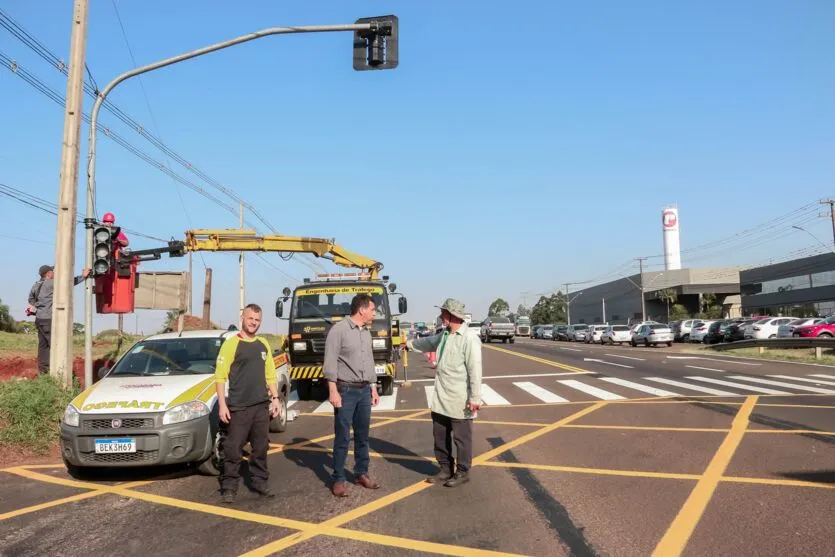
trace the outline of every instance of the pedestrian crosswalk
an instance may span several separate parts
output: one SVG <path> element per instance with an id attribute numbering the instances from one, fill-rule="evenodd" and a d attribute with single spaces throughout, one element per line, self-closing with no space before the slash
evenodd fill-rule
<path id="1" fill-rule="evenodd" d="M 618 401 L 638 398 L 712 395 L 728 397 L 762 394 L 774 395 L 807 394 L 835 395 L 835 375 L 823 374 L 810 374 L 805 376 L 773 375 L 760 376 L 746 375 L 722 375 L 721 379 L 702 375 L 688 375 L 674 378 L 645 376 L 628 379 L 613 377 L 582 375 L 575 379 L 546 376 L 526 381 L 504 381 L 485 378 L 482 387 L 482 403 L 486 406 L 509 406 L 526 404 L 579 402 L 597 400 Z M 422 390 L 395 388 L 392 396 L 382 396 L 379 404 L 371 409 L 375 412 L 400 409 L 430 408 L 434 395 L 434 385 L 425 385 Z M 319 402 L 310 401 L 317 406 L 311 411 L 318 414 L 334 412 L 329 401 Z M 296 404 L 298 400 L 293 391 L 288 406 Z"/>

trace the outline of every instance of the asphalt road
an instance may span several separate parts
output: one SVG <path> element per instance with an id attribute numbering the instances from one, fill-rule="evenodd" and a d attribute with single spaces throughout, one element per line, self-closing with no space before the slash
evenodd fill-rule
<path id="1" fill-rule="evenodd" d="M 291 408 L 301 413 L 284 434 L 272 435 L 270 484 L 278 496 L 267 501 L 243 489 L 234 507 L 220 506 L 216 480 L 182 468 L 100 473 L 83 482 L 69 478 L 62 465 L 6 469 L 0 475 L 0 555 L 181 554 L 193 551 L 221 555 L 486 555 L 587 556 L 834 555 L 832 519 L 835 503 L 835 368 L 688 354 L 674 349 L 615 347 L 522 340 L 514 344 L 491 344 L 484 347 L 484 403 L 474 429 L 475 465 L 470 483 L 451 489 L 422 482 L 434 469 L 427 399 L 433 373 L 422 356 L 410 355 L 407 386 L 402 384 L 373 411 L 372 474 L 384 486 L 376 492 L 353 486 L 347 499 L 333 499 L 326 486 L 331 469 L 332 419 L 328 403 L 296 400 Z"/>

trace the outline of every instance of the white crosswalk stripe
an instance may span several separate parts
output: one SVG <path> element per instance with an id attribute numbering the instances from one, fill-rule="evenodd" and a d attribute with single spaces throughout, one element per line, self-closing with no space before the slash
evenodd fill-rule
<path id="1" fill-rule="evenodd" d="M 696 385 L 666 378 L 656 377 L 648 377 L 645 379 L 652 381 L 679 387 L 699 392 L 720 396 L 739 396 L 738 394 L 713 388 Z"/>
<path id="2" fill-rule="evenodd" d="M 548 403 L 568 402 L 568 400 L 545 389 L 531 382 L 513 382 L 514 385 L 542 401 Z"/>
<path id="3" fill-rule="evenodd" d="M 482 390 L 481 395 L 483 404 L 488 405 L 510 405 L 510 402 L 493 389 L 493 388 L 486 384 L 482 384 Z"/>
<path id="4" fill-rule="evenodd" d="M 770 375 L 769 377 L 784 379 L 789 379 L 794 381 L 798 381 L 818 384 L 822 384 L 831 385 L 835 386 L 835 382 L 818 379 L 814 379 L 800 378 L 791 376 L 779 375 Z M 809 377 L 815 377 L 814 375 Z M 835 379 L 835 377 L 832 378 Z"/>
<path id="5" fill-rule="evenodd" d="M 740 380 L 781 387 L 786 387 L 804 391 L 812 392 L 820 394 L 835 394 L 834 390 L 807 386 L 805 385 L 795 385 L 790 383 L 759 378 L 742 376 L 730 376 L 730 378 Z"/>
<path id="6" fill-rule="evenodd" d="M 626 387 L 643 392 L 662 397 L 667 396 L 681 396 L 677 393 L 649 386 L 618 378 L 610 378 L 601 378 L 601 380 Z"/>
<path id="7" fill-rule="evenodd" d="M 508 406 L 538 402 L 554 404 L 585 401 L 595 399 L 614 401 L 644 398 L 640 393 L 656 397 L 698 396 L 690 393 L 699 393 L 729 397 L 741 397 L 753 393 L 780 395 L 815 393 L 825 395 L 835 395 L 835 375 L 809 374 L 803 377 L 786 375 L 753 376 L 749 375 L 720 375 L 721 379 L 707 376 L 689 376 L 673 379 L 665 377 L 639 377 L 629 380 L 616 377 L 598 377 L 583 375 L 582 380 L 570 379 L 555 380 L 550 373 L 528 381 L 482 383 L 482 401 L 485 406 Z M 410 399 L 409 393 L 416 391 L 395 387 L 392 396 L 380 396 L 380 402 L 372 411 L 392 411 L 405 404 L 407 408 L 416 402 L 412 397 L 410 402 L 398 398 Z M 315 414 L 333 414 L 333 407 L 327 400 L 305 407 Z M 434 396 L 434 385 L 425 385 L 423 389 L 426 409 L 430 407 Z M 288 407 L 299 404 L 298 392 L 292 391 L 288 399 Z M 658 384 L 674 387 L 675 391 L 653 385 Z"/>
<path id="8" fill-rule="evenodd" d="M 560 380 L 559 383 L 581 391 L 594 397 L 604 400 L 622 400 L 626 398 L 608 391 L 574 380 Z"/>
<path id="9" fill-rule="evenodd" d="M 787 392 L 768 388 L 752 386 L 734 382 L 728 381 L 705 377 L 693 376 L 688 376 L 687 379 L 712 383 L 736 388 L 738 389 L 767 394 L 791 394 Z"/>

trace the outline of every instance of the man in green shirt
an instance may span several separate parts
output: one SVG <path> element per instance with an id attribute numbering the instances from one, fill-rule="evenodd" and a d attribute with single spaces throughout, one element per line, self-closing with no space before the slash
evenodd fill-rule
<path id="1" fill-rule="evenodd" d="M 469 333 L 465 317 L 465 305 L 456 299 L 447 299 L 440 308 L 444 327 L 441 332 L 432 336 L 406 341 L 407 349 L 423 352 L 437 352 L 436 374 L 431 404 L 435 454 L 441 469 L 428 480 L 433 483 L 443 483 L 448 487 L 454 487 L 469 481 L 469 472 L 472 462 L 472 423 L 481 404 L 481 389 L 482 367 L 481 342 L 478 336 Z M 456 447 L 457 464 L 452 456 L 452 446 L 453 436 Z"/>

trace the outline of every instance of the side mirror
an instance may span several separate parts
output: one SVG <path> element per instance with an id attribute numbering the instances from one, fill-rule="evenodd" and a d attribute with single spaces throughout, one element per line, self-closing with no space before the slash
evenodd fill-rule
<path id="1" fill-rule="evenodd" d="M 276 302 L 275 311 L 276 317 L 280 317 L 279 318 L 283 317 L 283 301 L 281 300 L 277 300 Z"/>
<path id="2" fill-rule="evenodd" d="M 398 301 L 398 310 L 400 314 L 405 314 L 407 311 L 407 299 L 404 297 L 400 297 Z"/>
<path id="3" fill-rule="evenodd" d="M 98 379 L 103 379 L 107 374 L 110 370 L 110 368 L 106 366 L 102 366 L 98 371 L 97 376 L 98 374 Z"/>

